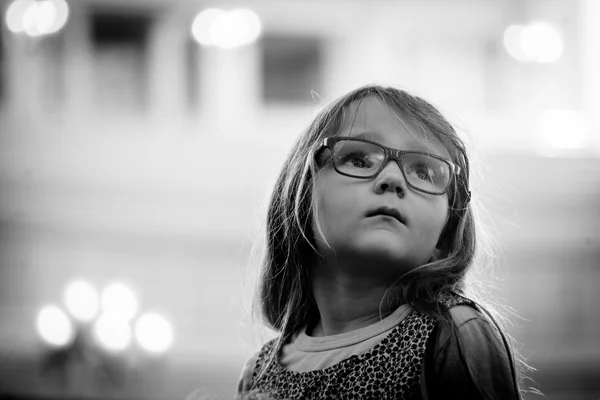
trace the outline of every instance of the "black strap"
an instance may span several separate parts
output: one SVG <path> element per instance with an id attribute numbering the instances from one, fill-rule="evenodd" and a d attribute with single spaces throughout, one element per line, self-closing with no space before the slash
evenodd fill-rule
<path id="1" fill-rule="evenodd" d="M 426 397 L 423 400 L 429 400 L 438 398 L 435 382 L 436 381 L 435 374 L 435 355 L 436 345 L 438 341 L 439 332 L 440 330 L 438 321 L 430 334 L 428 340 L 424 356 L 424 364 L 422 376 L 425 380 Z"/>

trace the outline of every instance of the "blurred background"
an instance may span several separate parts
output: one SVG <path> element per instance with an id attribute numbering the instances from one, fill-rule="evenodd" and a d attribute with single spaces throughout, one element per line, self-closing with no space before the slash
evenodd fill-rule
<path id="1" fill-rule="evenodd" d="M 243 362 L 260 347 L 262 338 L 247 316 L 254 267 L 250 261 L 252 246 L 259 238 L 268 194 L 289 148 L 322 103 L 368 82 L 396 85 L 429 99 L 458 126 L 474 149 L 479 172 L 473 182 L 489 214 L 490 229 L 499 247 L 497 273 L 502 299 L 518 313 L 514 334 L 535 372 L 531 376 L 548 399 L 596 399 L 600 398 L 600 139 L 600 0 L 201 1 L 189 0 L 3 0 L 0 37 L 0 397 L 18 399 L 178 399 L 196 389 L 206 398 L 232 398 Z"/>

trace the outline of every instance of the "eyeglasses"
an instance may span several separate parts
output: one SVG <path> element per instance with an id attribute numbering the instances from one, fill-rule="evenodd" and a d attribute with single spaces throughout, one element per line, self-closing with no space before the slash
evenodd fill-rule
<path id="1" fill-rule="evenodd" d="M 454 175 L 460 173 L 460 167 L 441 157 L 423 152 L 399 150 L 387 147 L 372 141 L 345 137 L 330 137 L 324 139 L 322 146 L 329 149 L 332 153 L 332 164 L 336 172 L 342 175 L 362 179 L 368 179 L 377 176 L 383 169 L 390 159 L 397 162 L 408 186 L 417 191 L 435 195 L 441 195 L 447 192 Z"/>

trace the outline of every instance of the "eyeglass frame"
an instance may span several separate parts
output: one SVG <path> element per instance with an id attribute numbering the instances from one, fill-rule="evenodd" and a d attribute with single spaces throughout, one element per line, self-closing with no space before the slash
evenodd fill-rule
<path id="1" fill-rule="evenodd" d="M 340 141 L 356 141 L 368 143 L 380 147 L 384 152 L 384 158 L 380 166 L 376 172 L 368 176 L 358 176 L 342 172 L 336 167 L 335 162 L 332 162 L 333 167 L 336 172 L 342 175 L 358 179 L 371 179 L 379 175 L 390 160 L 396 161 L 407 185 L 414 190 L 433 195 L 442 195 L 448 192 L 448 190 L 454 178 L 461 173 L 461 167 L 444 158 L 433 154 L 419 151 L 408 151 L 391 148 L 370 140 L 358 138 L 342 136 L 324 137 L 322 144 L 318 149 L 317 154 L 324 148 L 329 149 L 333 155 L 334 151 L 333 146 Z M 416 154 L 425 155 L 441 161 L 448 165 L 450 174 L 448 182 L 443 192 L 432 192 L 414 186 L 406 177 L 402 161 L 406 154 Z"/>

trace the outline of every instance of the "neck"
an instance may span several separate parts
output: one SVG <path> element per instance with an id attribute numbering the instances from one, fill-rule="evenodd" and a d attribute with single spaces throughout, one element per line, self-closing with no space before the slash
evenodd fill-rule
<path id="1" fill-rule="evenodd" d="M 344 268 L 339 267 L 333 268 L 325 268 L 321 266 L 313 269 L 312 280 L 313 295 L 320 314 L 320 319 L 310 334 L 316 337 L 341 334 L 363 328 L 379 321 L 392 313 L 399 304 L 390 304 L 389 298 L 392 293 L 390 286 L 391 282 L 373 277 L 364 276 L 356 277 L 343 272 Z"/>

